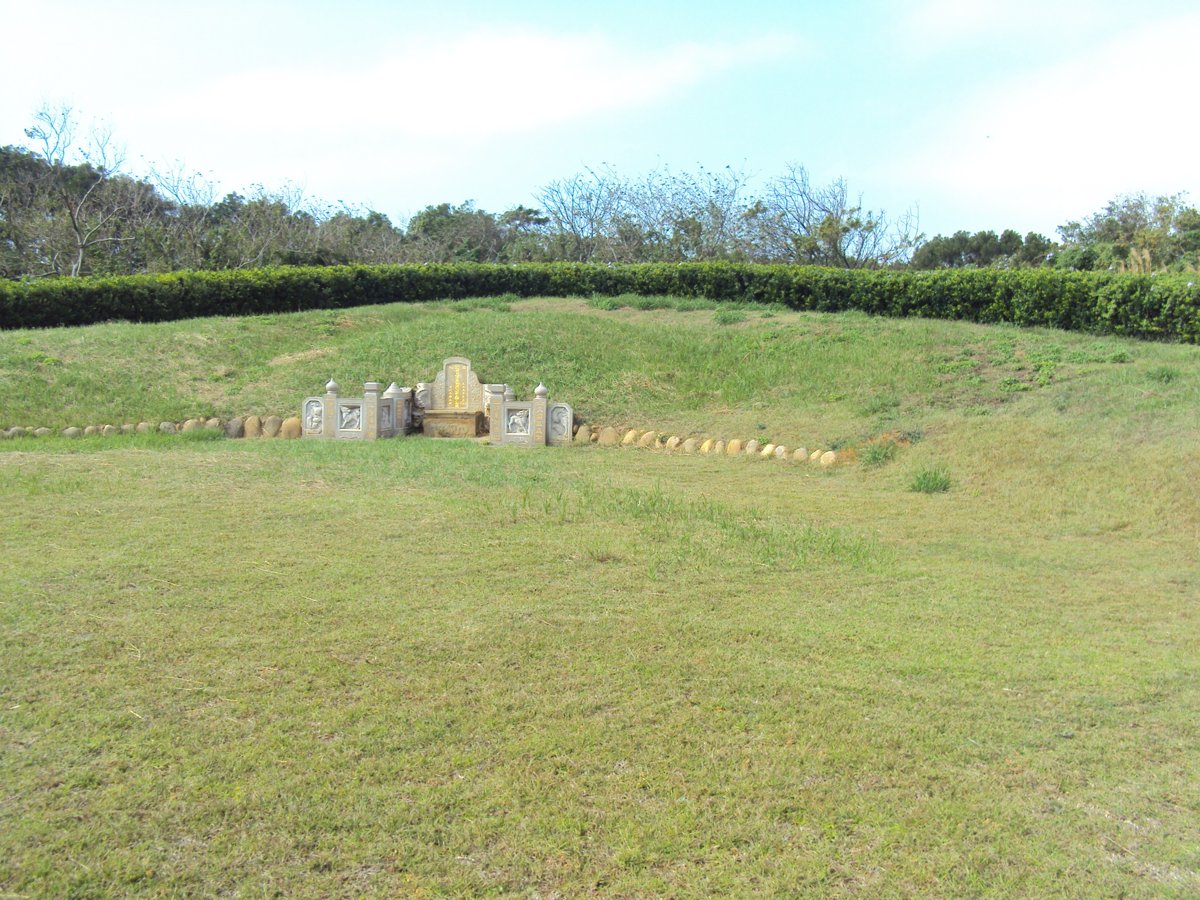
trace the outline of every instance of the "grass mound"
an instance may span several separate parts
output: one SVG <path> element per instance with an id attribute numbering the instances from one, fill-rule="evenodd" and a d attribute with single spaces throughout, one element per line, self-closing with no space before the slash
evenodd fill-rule
<path id="1" fill-rule="evenodd" d="M 1200 575 L 1194 556 L 1200 528 L 1200 349 L 958 324 L 785 313 L 717 326 L 711 310 L 595 308 L 582 301 L 452 304 L 0 335 L 7 424 L 60 424 L 292 411 L 323 380 L 425 379 L 448 354 L 468 355 L 480 373 L 531 387 L 543 380 L 591 420 L 858 450 L 858 464 L 828 468 L 586 447 L 537 451 L 415 439 L 368 444 L 140 437 L 0 440 L 0 777 L 0 893 L 50 895 L 274 893 L 319 896 L 820 894 L 921 895 L 1191 895 L 1200 889 L 1196 717 L 1200 710 Z M 952 475 L 951 490 L 932 496 L 911 489 L 915 478 L 940 466 Z"/>

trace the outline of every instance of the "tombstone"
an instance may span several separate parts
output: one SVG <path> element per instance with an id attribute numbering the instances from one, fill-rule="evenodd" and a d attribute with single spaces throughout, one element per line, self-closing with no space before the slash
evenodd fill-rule
<path id="1" fill-rule="evenodd" d="M 428 400 L 423 414 L 422 429 L 426 435 L 438 437 L 476 437 L 486 432 L 483 388 L 468 359 L 461 357 L 451 357 L 444 360 L 442 369 L 431 385 L 426 385 Z"/>

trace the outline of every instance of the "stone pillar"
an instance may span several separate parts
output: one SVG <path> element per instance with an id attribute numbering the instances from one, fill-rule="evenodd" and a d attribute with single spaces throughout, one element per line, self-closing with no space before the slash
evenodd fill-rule
<path id="1" fill-rule="evenodd" d="M 534 446 L 545 446 L 547 438 L 547 422 L 548 390 L 544 384 L 540 383 L 535 390 L 535 397 L 531 410 L 531 422 L 530 443 Z"/>
<path id="2" fill-rule="evenodd" d="M 331 378 L 325 386 L 326 392 L 323 402 L 323 419 L 321 436 L 327 438 L 335 437 L 337 429 L 336 417 L 337 413 L 337 402 L 339 395 L 339 385 Z"/>
<path id="3" fill-rule="evenodd" d="M 493 435 L 501 435 L 503 430 L 501 425 L 503 414 L 502 407 L 506 390 L 508 386 L 504 384 L 484 384 L 483 403 L 484 409 L 489 425 L 489 433 Z"/>
<path id="4" fill-rule="evenodd" d="M 380 435 L 380 393 L 381 385 L 377 382 L 365 382 L 364 387 L 363 418 L 363 428 L 362 437 L 366 440 L 376 440 Z"/>

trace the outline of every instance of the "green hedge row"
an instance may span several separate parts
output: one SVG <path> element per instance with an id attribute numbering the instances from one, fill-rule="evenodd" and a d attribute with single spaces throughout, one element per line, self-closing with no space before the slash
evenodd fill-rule
<path id="1" fill-rule="evenodd" d="M 0 329 L 81 325 L 117 319 L 147 322 L 216 315 L 242 315 L 509 294 L 524 296 L 571 296 L 603 294 L 702 296 L 710 299 L 782 304 L 795 309 L 829 311 L 854 309 L 886 316 L 915 316 L 1057 327 L 1065 329 L 1200 342 L 1200 290 L 1189 275 L 1138 275 L 1030 270 L 856 271 L 810 267 L 716 264 L 602 266 L 560 263 L 504 266 L 469 264 L 395 266 L 295 267 L 242 271 L 194 272 L 98 279 L 68 279 L 0 283 Z"/>

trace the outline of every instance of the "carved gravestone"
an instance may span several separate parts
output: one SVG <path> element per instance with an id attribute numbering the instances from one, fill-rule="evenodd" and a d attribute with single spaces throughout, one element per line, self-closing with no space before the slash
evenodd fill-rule
<path id="1" fill-rule="evenodd" d="M 444 361 L 442 369 L 431 385 L 418 384 L 418 397 L 426 400 L 422 428 L 426 435 L 441 437 L 476 437 L 486 432 L 483 387 L 467 358 L 451 357 Z M 422 395 L 422 387 L 427 389 Z"/>

